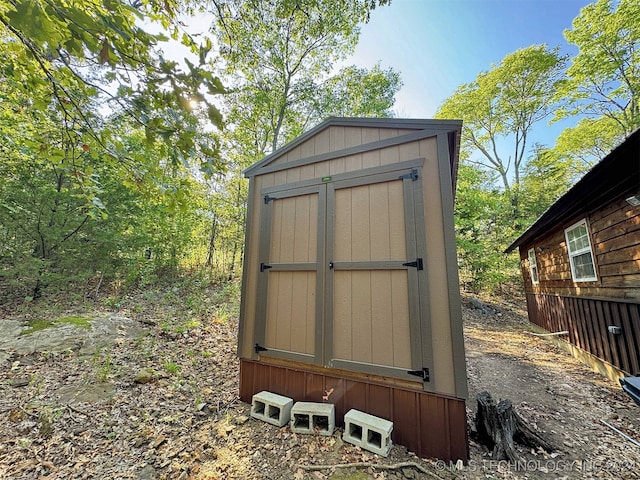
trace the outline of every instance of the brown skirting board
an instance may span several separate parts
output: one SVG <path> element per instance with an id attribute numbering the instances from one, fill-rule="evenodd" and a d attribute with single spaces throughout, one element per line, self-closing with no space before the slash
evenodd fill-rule
<path id="1" fill-rule="evenodd" d="M 568 335 L 561 338 L 630 375 L 640 373 L 640 302 L 636 299 L 575 297 L 550 294 L 542 294 L 526 293 L 529 321 L 550 332 L 569 331 Z M 616 335 L 609 331 L 609 327 L 618 327 L 619 331 Z"/>
<path id="2" fill-rule="evenodd" d="M 240 359 L 240 399 L 250 404 L 254 394 L 265 390 L 290 397 L 295 401 L 328 402 L 336 405 L 336 426 L 343 426 L 343 415 L 352 408 L 393 421 L 394 425 L 392 441 L 407 448 L 423 458 L 436 458 L 446 461 L 468 460 L 469 453 L 465 401 L 454 397 L 426 392 L 364 378 L 357 378 L 341 374 L 329 369 L 318 371 L 297 366 L 293 367 Z M 328 394 L 328 400 L 322 400 Z"/>

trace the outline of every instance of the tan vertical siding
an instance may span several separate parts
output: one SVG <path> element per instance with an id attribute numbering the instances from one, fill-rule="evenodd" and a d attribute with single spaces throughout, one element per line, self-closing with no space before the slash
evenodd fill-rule
<path id="1" fill-rule="evenodd" d="M 257 290 L 259 257 L 260 225 L 261 188 L 273 185 L 274 179 L 274 174 L 261 175 L 253 178 L 254 186 L 249 199 L 251 206 L 250 230 L 247 234 L 246 256 L 243 268 L 245 271 L 245 281 L 243 287 L 244 297 L 243 306 L 244 308 L 243 317 L 248 318 L 255 319 L 256 315 L 256 305 L 255 298 Z M 255 329 L 255 321 L 243 322 L 243 326 L 242 330 L 243 336 L 241 345 L 242 349 L 240 355 L 245 358 L 252 358 L 254 354 L 253 350 Z"/>
<path id="2" fill-rule="evenodd" d="M 336 295 L 334 306 L 334 357 L 339 359 L 411 369 L 409 325 L 409 313 L 406 300 L 407 285 L 406 272 L 400 271 L 340 271 L 335 273 Z"/>
<path id="3" fill-rule="evenodd" d="M 392 146 L 379 150 L 380 160 L 380 165 L 386 165 L 396 163 L 398 163 L 401 159 L 398 146 Z M 409 160 L 406 158 L 402 158 L 402 160 Z"/>
<path id="4" fill-rule="evenodd" d="M 419 148 L 419 155 L 425 158 L 425 173 L 422 178 L 424 195 L 424 216 L 426 220 L 427 258 L 426 260 L 429 284 L 430 313 L 432 317 L 432 342 L 434 370 L 435 374 L 433 380 L 436 386 L 437 391 L 451 393 L 455 392 L 455 376 L 453 366 L 453 352 L 450 319 L 448 283 L 441 280 L 447 276 L 447 267 L 445 255 L 440 252 L 446 251 L 442 220 L 442 204 L 439 175 L 440 164 L 438 158 L 437 142 L 435 138 L 421 140 Z"/>
<path id="5" fill-rule="evenodd" d="M 361 168 L 373 167 L 380 165 L 380 150 L 375 150 L 366 152 L 361 155 Z M 382 139 L 380 129 L 364 129 L 361 136 L 363 143 L 369 143 L 377 141 Z"/>
<path id="6" fill-rule="evenodd" d="M 315 272 L 271 272 L 269 295 L 267 305 L 267 316 L 265 341 L 267 346 L 277 349 L 309 354 L 314 354 L 315 329 L 315 300 L 316 281 Z"/>
<path id="7" fill-rule="evenodd" d="M 398 129 L 385 128 L 380 130 L 380 140 L 399 136 L 399 134 Z"/>
<path id="8" fill-rule="evenodd" d="M 334 316 L 334 351 L 336 358 L 348 360 L 407 368 L 411 368 L 410 353 L 409 318 L 406 297 L 407 288 L 406 271 L 335 271 Z M 406 247 L 402 181 L 394 181 L 337 190 L 334 236 L 334 261 L 361 261 L 406 260 Z"/>
<path id="9" fill-rule="evenodd" d="M 336 271 L 334 274 L 334 299 L 333 340 L 333 357 L 348 360 L 353 360 L 353 351 L 352 344 L 353 340 L 352 331 L 354 320 L 352 308 L 353 304 L 352 279 L 352 272 L 348 271 Z"/>
<path id="10" fill-rule="evenodd" d="M 341 148 L 346 148 L 355 146 L 362 145 L 362 138 L 364 127 L 345 127 L 342 129 L 344 140 Z"/>
<path id="11" fill-rule="evenodd" d="M 315 291 L 316 285 L 315 272 L 274 272 L 270 272 L 270 285 L 267 302 L 266 345 L 277 349 L 312 354 L 315 336 Z M 315 261 L 317 248 L 317 231 L 318 199 L 316 194 L 280 199 L 274 202 L 273 209 L 269 259 L 273 263 L 302 263 Z"/>
<path id="12" fill-rule="evenodd" d="M 421 181 L 425 197 L 422 216 L 426 219 L 426 248 L 425 269 L 429 287 L 426 316 L 434 323 L 429 348 L 434 352 L 431 389 L 455 395 L 452 336 L 450 330 L 448 267 L 443 254 L 432 254 L 445 251 L 442 216 L 441 168 L 449 169 L 449 158 L 438 160 L 438 141 L 433 137 L 324 160 L 318 156 L 416 132 L 417 129 L 329 126 L 270 162 L 269 166 L 282 166 L 314 157 L 318 160 L 256 176 L 251 200 L 254 206 L 251 215 L 253 232 L 248 235 L 246 292 L 248 296 L 255 295 L 260 262 L 258 241 L 263 188 L 325 177 L 425 157 Z M 335 357 L 350 361 L 391 366 L 406 369 L 412 368 L 409 307 L 402 298 L 408 288 L 407 270 L 354 270 L 334 271 L 333 345 Z M 335 243 L 334 261 L 388 261 L 407 260 L 403 209 L 404 193 L 401 180 L 336 190 Z M 298 304 L 297 299 L 312 296 L 317 286 L 315 272 L 297 272 L 270 270 L 264 342 L 278 349 L 309 354 L 314 353 L 313 305 L 309 302 Z M 314 261 L 316 244 L 312 240 L 318 234 L 315 225 L 300 222 L 307 212 L 306 199 L 278 199 L 273 205 L 272 224 L 274 235 L 270 243 L 270 263 Z M 241 356 L 256 358 L 253 352 L 254 322 L 244 322 Z M 258 313 L 250 302 L 245 306 L 243 318 L 254 318 Z"/>

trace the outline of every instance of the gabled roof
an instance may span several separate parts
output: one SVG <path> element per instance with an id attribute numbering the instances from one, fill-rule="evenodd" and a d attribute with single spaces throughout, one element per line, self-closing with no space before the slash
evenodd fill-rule
<path id="1" fill-rule="evenodd" d="M 585 174 L 578 182 L 561 197 L 530 227 L 506 249 L 504 253 L 508 253 L 516 248 L 546 233 L 562 222 L 571 220 L 580 215 L 586 214 L 602 207 L 608 202 L 625 194 L 631 195 L 640 193 L 640 129 L 638 129 Z"/>
<path id="2" fill-rule="evenodd" d="M 312 137 L 332 126 L 386 128 L 415 130 L 417 132 L 364 145 L 356 146 L 306 159 L 307 163 L 324 160 L 338 156 L 345 156 L 376 148 L 381 148 L 388 144 L 401 143 L 436 135 L 440 133 L 453 133 L 450 139 L 451 172 L 455 188 L 455 180 L 457 172 L 459 139 L 463 123 L 459 120 L 407 119 L 389 118 L 330 117 L 318 125 L 246 169 L 243 173 L 245 177 L 251 177 L 263 171 L 273 162 Z"/>

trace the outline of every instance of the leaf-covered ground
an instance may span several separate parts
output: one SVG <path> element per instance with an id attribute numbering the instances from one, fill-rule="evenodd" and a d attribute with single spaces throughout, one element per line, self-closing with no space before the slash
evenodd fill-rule
<path id="1" fill-rule="evenodd" d="M 604 420 L 639 441 L 640 409 L 612 382 L 596 375 L 547 340 L 532 336 L 524 313 L 516 306 L 496 305 L 494 313 L 485 314 L 463 307 L 470 387 L 469 416 L 471 428 L 475 393 L 486 389 L 497 399 L 510 398 L 519 414 L 558 448 L 554 452 L 520 450 L 527 463 L 518 466 L 492 460 L 487 450 L 475 442 L 472 430 L 470 463 L 458 469 L 430 459 L 421 459 L 397 445 L 385 459 L 342 442 L 339 431 L 331 438 L 292 434 L 287 427 L 280 429 L 249 418 L 249 405 L 238 401 L 238 363 L 235 353 L 237 321 L 237 300 L 223 291 L 211 290 L 204 299 L 176 287 L 162 292 L 150 292 L 101 304 L 101 308 L 135 320 L 146 330 L 135 338 L 124 335 L 109 346 L 83 355 L 71 350 L 56 353 L 8 354 L 0 366 L 0 479 L 304 479 L 327 478 L 337 479 L 488 478 L 640 478 L 640 448 L 599 421 Z M 24 309 L 5 314 L 5 319 L 29 320 L 35 313 Z M 55 315 L 80 312 L 63 312 L 57 306 Z M 320 470 L 308 470 L 313 466 L 329 466 Z M 103 312 L 81 312 L 91 317 Z M 329 467 L 353 463 L 349 468 Z"/>

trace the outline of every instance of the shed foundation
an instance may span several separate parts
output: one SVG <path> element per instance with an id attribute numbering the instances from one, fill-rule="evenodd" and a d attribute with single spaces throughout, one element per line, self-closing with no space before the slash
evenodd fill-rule
<path id="1" fill-rule="evenodd" d="M 455 397 L 422 391 L 422 384 L 417 383 L 414 388 L 407 384 L 397 385 L 386 383 L 384 378 L 369 376 L 357 376 L 341 371 L 270 364 L 264 360 L 256 361 L 240 359 L 240 398 L 245 402 L 250 403 L 254 394 L 267 390 L 299 401 L 310 402 L 329 402 L 335 405 L 336 426 L 344 427 L 342 420 L 349 410 L 355 409 L 393 421 L 392 441 L 407 448 L 423 458 L 437 458 L 448 462 L 460 460 L 466 462 L 469 456 L 465 401 Z"/>

